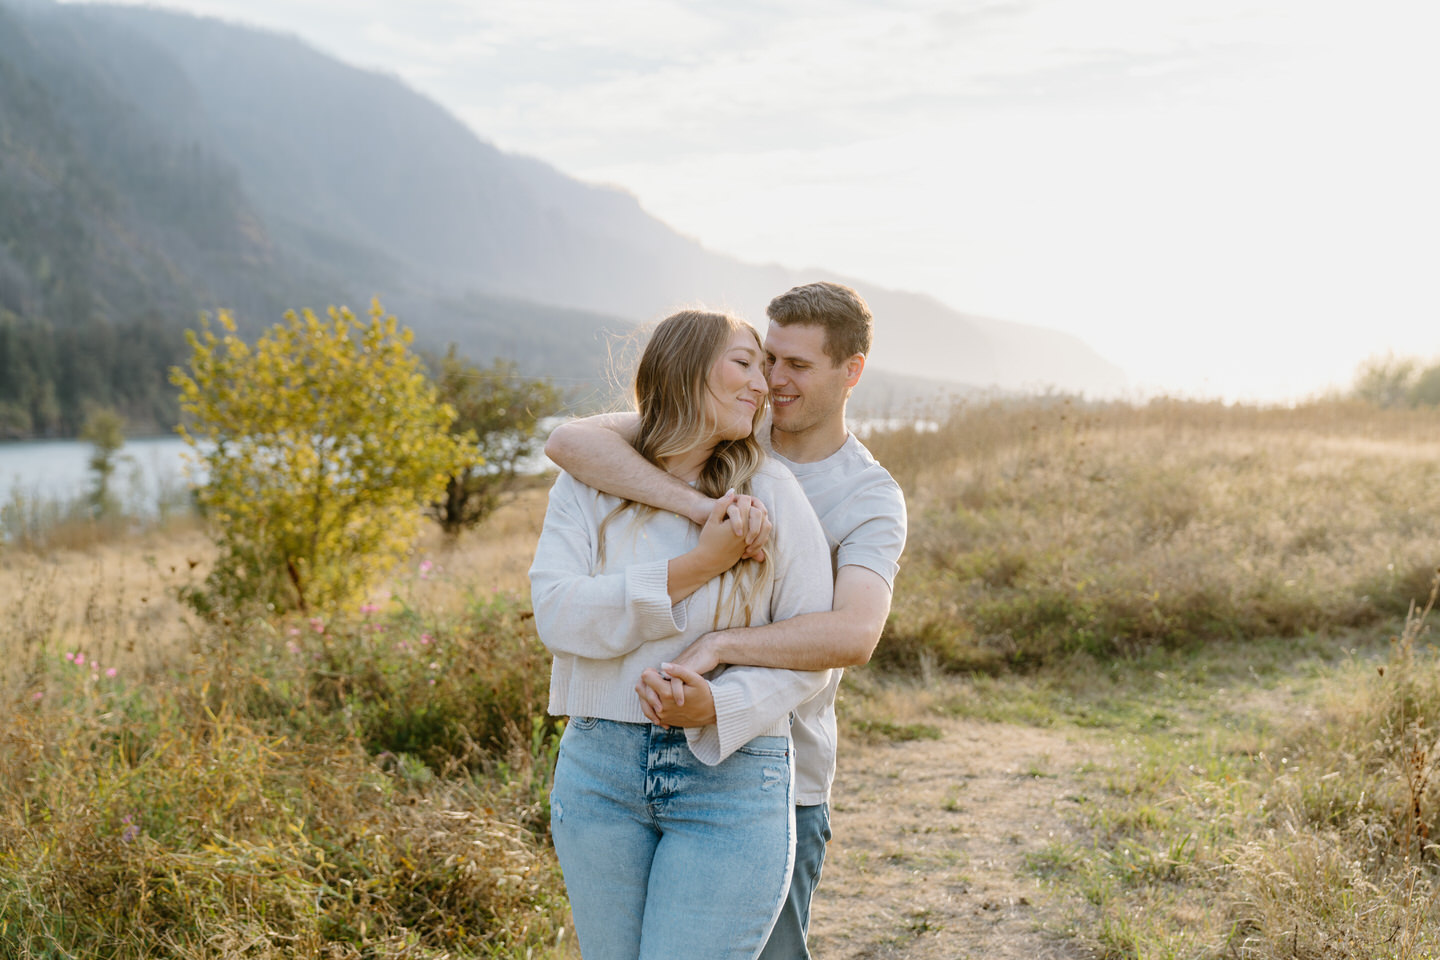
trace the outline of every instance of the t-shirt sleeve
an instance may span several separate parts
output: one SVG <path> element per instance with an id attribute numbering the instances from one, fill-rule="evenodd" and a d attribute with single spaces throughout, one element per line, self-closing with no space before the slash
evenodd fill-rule
<path id="1" fill-rule="evenodd" d="M 846 502 L 845 510 L 848 517 L 853 518 L 854 524 L 840 541 L 836 554 L 836 569 L 848 565 L 861 566 L 874 572 L 883 578 L 892 591 L 906 540 L 907 516 L 905 501 L 899 486 L 887 476 L 884 482 L 875 484 L 859 492 Z"/>

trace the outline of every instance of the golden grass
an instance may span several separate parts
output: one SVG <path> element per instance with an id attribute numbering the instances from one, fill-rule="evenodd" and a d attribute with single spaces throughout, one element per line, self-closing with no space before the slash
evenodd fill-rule
<path id="1" fill-rule="evenodd" d="M 911 537 L 897 589 L 894 620 L 880 654 L 908 664 L 925 655 L 961 669 L 1039 662 L 1079 650 L 1107 656 L 1160 646 L 1370 625 L 1403 612 L 1409 598 L 1424 590 L 1440 538 L 1440 514 L 1423 508 L 1440 494 L 1434 463 L 1440 458 L 1440 417 L 1433 412 L 1369 410 L 1338 404 L 1266 411 L 1210 405 L 1089 406 L 1064 401 L 962 408 L 935 433 L 899 432 L 874 438 L 872 448 L 905 485 L 911 513 Z"/>
<path id="2" fill-rule="evenodd" d="M 546 657 L 523 610 L 498 595 L 521 596 L 545 495 L 534 488 L 501 510 L 486 534 L 423 541 L 402 573 L 363 609 L 327 611 L 318 618 L 204 623 L 176 599 L 181 587 L 202 581 L 214 552 L 207 540 L 191 532 L 93 544 L 86 551 L 6 552 L 0 565 L 0 789 L 0 956 L 342 957 L 567 956 L 564 895 L 548 840 L 546 795 L 558 735 L 542 720 Z"/>

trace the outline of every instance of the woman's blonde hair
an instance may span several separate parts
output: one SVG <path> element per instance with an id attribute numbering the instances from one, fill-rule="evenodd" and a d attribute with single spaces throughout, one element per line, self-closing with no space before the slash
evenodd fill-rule
<path id="1" fill-rule="evenodd" d="M 728 347 L 736 330 L 748 331 L 763 354 L 763 346 L 756 330 L 745 320 L 723 313 L 688 308 L 663 319 L 655 328 L 642 353 L 633 383 L 633 397 L 640 419 L 633 446 L 645 459 L 663 469 L 668 461 L 692 451 L 708 440 L 716 426 L 706 402 L 711 369 Z M 702 467 L 695 489 L 709 497 L 718 498 L 730 490 L 749 495 L 752 481 L 766 457 L 755 432 L 764 414 L 767 396 L 758 403 L 749 432 L 744 438 L 718 441 Z M 739 604 L 747 626 L 751 619 L 753 598 L 772 575 L 768 550 L 766 561 L 744 560 L 723 575 L 714 623 L 721 625 L 721 610 L 727 611 L 726 623 Z M 605 527 L 620 513 L 634 508 L 642 517 L 655 508 L 626 500 L 607 516 L 600 529 L 600 559 L 603 564 Z"/>

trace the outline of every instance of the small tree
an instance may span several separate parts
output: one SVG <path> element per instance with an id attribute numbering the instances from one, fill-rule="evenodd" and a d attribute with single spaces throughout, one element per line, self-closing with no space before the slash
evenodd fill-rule
<path id="1" fill-rule="evenodd" d="M 394 565 L 417 533 L 423 506 L 439 497 L 447 478 L 475 461 L 466 443 L 448 432 L 455 412 L 440 401 L 409 346 L 413 335 L 375 302 L 367 325 L 347 310 L 330 308 L 327 321 L 292 312 L 249 347 L 237 335 L 228 313 L 218 315 L 224 338 L 217 338 L 206 322 L 200 334 L 186 334 L 192 350 L 188 371 L 172 369 L 187 423 L 180 428 L 203 480 L 197 496 L 215 529 L 220 552 L 207 596 L 195 598 L 202 609 L 258 600 L 278 609 L 332 607 L 351 600 L 365 585 Z"/>
<path id="2" fill-rule="evenodd" d="M 79 438 L 92 444 L 92 450 L 88 465 L 93 475 L 94 484 L 90 495 L 92 507 L 97 515 L 106 515 L 116 512 L 117 503 L 109 485 L 116 466 L 116 454 L 124 445 L 124 419 L 119 413 L 108 407 L 97 407 L 90 412 L 82 426 Z"/>
<path id="3" fill-rule="evenodd" d="M 1440 362 L 1426 368 L 1417 375 L 1410 389 L 1410 400 L 1412 405 L 1417 406 L 1435 407 L 1440 406 Z"/>
<path id="4" fill-rule="evenodd" d="M 1371 357 L 1361 364 L 1354 382 L 1354 395 L 1359 399 L 1383 408 L 1411 406 L 1410 394 L 1418 375 L 1417 362 L 1411 358 L 1398 358 L 1393 355 Z"/>
<path id="5" fill-rule="evenodd" d="M 468 464 L 448 478 L 444 497 L 431 505 L 430 513 L 450 536 L 478 524 L 498 506 L 504 493 L 514 485 L 518 466 L 537 451 L 539 421 L 558 412 L 562 404 L 561 392 L 547 380 L 523 377 L 513 361 L 496 358 L 489 368 L 481 369 L 458 357 L 452 344 L 439 364 L 437 380 L 440 399 L 454 408 L 456 416 L 450 427 L 452 435 L 475 437 L 481 461 Z"/>

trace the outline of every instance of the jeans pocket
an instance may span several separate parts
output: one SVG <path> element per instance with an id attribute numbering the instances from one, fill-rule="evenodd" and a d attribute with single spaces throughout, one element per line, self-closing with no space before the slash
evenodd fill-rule
<path id="1" fill-rule="evenodd" d="M 756 757 L 782 759 L 788 757 L 790 750 L 790 743 L 786 738 L 775 736 L 760 736 L 737 748 L 735 752 Z"/>
<path id="2" fill-rule="evenodd" d="M 600 722 L 602 718 L 594 717 L 571 716 L 567 723 L 567 729 L 572 727 L 580 731 L 586 731 L 594 729 Z"/>

